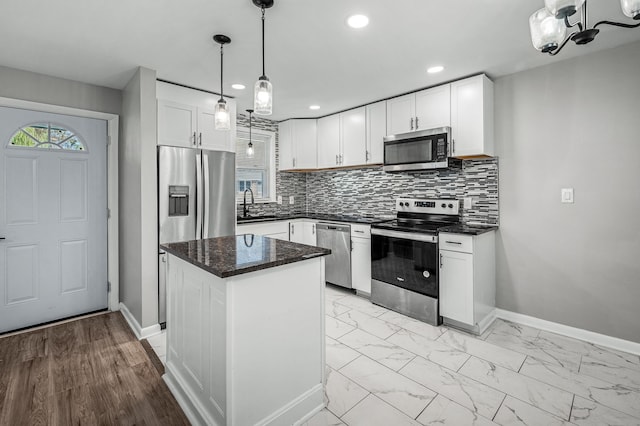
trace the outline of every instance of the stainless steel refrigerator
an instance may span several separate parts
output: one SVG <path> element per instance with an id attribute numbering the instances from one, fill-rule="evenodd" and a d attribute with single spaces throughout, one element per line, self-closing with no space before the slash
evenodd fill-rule
<path id="1" fill-rule="evenodd" d="M 158 195 L 159 243 L 166 243 L 230 235 L 235 235 L 236 214 L 235 195 L 235 153 L 227 152 L 165 146 L 159 146 L 158 151 Z M 161 324 L 166 322 L 166 279 L 165 270 L 166 254 L 159 250 L 159 320 Z"/>

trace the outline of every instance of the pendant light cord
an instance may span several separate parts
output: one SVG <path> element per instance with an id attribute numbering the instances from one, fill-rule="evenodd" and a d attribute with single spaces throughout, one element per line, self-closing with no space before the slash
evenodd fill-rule
<path id="1" fill-rule="evenodd" d="M 223 68 L 223 48 L 224 44 L 221 44 L 221 74 L 220 72 L 221 78 L 221 99 L 224 100 L 223 93 Z"/>
<path id="2" fill-rule="evenodd" d="M 262 64 L 263 70 L 262 77 L 265 77 L 265 10 L 264 6 L 261 8 L 262 12 Z"/>

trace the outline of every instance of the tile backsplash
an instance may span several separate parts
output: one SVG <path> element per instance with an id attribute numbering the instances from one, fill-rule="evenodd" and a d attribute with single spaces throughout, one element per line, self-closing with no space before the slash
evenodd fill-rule
<path id="1" fill-rule="evenodd" d="M 467 223 L 498 224 L 498 158 L 482 160 L 472 160 L 458 161 L 456 166 L 446 169 L 422 172 L 387 173 L 383 171 L 381 166 L 356 169 L 323 171 L 306 174 L 307 208 L 308 212 L 327 213 L 337 212 L 348 215 L 395 215 L 395 200 L 399 197 L 444 198 L 455 198 L 460 200 L 464 197 L 473 197 L 472 208 L 468 209 L 461 208 L 461 220 Z"/>
<path id="2" fill-rule="evenodd" d="M 455 198 L 461 200 L 461 220 L 467 223 L 498 224 L 499 217 L 498 204 L 498 158 L 475 160 L 454 161 L 454 166 L 447 169 L 419 172 L 386 173 L 378 166 L 344 170 L 330 170 L 305 173 L 276 171 L 276 192 L 283 197 L 283 204 L 271 203 L 258 203 L 250 207 L 250 215 L 264 215 L 302 213 L 313 213 L 378 216 L 383 215 L 395 215 L 395 199 L 402 196 L 415 197 Z M 279 164 L 278 139 L 277 135 L 278 127 L 277 122 L 253 116 L 253 128 L 276 132 L 276 164 Z M 237 122 L 238 127 L 248 127 L 248 116 L 238 113 Z M 473 200 L 471 209 L 463 209 L 462 198 L 471 197 Z M 290 205 L 289 196 L 294 196 L 295 203 Z M 243 211 L 241 204 L 237 212 Z"/>

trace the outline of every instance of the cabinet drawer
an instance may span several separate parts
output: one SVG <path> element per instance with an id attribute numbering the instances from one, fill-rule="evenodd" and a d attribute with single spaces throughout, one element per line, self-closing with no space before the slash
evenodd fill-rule
<path id="1" fill-rule="evenodd" d="M 371 235 L 370 227 L 369 225 L 351 224 L 351 236 L 354 237 L 366 238 L 370 239 Z"/>
<path id="2" fill-rule="evenodd" d="M 236 235 L 247 234 L 251 234 L 264 235 L 269 236 L 273 234 L 284 234 L 289 235 L 289 221 L 278 221 L 276 222 L 259 223 L 247 224 L 238 224 L 236 228 Z"/>
<path id="3" fill-rule="evenodd" d="M 469 253 L 473 253 L 473 237 L 469 235 L 454 234 L 446 233 L 439 233 L 439 248 L 443 250 L 448 250 Z"/>

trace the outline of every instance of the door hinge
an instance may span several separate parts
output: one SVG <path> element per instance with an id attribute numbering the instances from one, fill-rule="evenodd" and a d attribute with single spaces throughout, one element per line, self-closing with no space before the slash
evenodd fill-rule
<path id="1" fill-rule="evenodd" d="M 111 292 L 111 282 L 109 281 L 107 281 L 107 292 Z"/>

